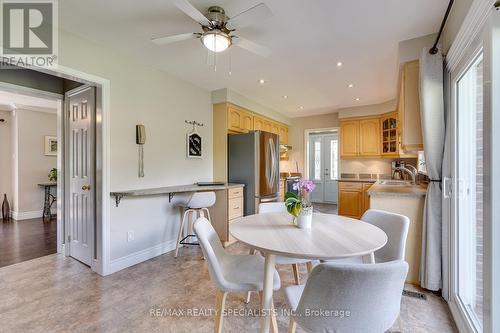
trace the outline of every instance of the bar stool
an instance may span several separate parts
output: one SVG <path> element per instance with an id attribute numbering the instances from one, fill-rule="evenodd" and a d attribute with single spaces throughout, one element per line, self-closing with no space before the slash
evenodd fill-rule
<path id="1" fill-rule="evenodd" d="M 210 213 L 208 208 L 214 205 L 216 201 L 216 197 L 215 192 L 192 192 L 188 193 L 179 193 L 174 196 L 171 203 L 176 207 L 180 208 L 182 216 L 181 224 L 180 225 L 176 244 L 175 257 L 178 255 L 179 245 L 199 245 L 198 241 L 190 241 L 190 238 L 194 238 L 197 240 L 196 236 L 193 232 L 193 222 L 194 220 L 192 214 L 196 214 L 196 217 L 205 217 L 205 213 L 208 220 L 211 222 Z M 189 221 L 187 231 L 187 235 L 181 239 L 183 232 L 185 222 L 189 215 Z"/>

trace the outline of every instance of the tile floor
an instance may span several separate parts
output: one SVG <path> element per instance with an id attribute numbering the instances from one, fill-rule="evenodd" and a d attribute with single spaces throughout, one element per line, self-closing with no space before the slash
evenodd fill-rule
<path id="1" fill-rule="evenodd" d="M 213 319 L 207 309 L 213 309 L 215 290 L 209 278 L 206 263 L 201 257 L 199 247 L 181 248 L 179 258 L 175 259 L 171 252 L 105 277 L 99 276 L 78 261 L 58 255 L 52 255 L 0 268 L 0 332 L 177 332 L 213 332 Z M 431 293 L 427 293 L 427 301 L 403 296 L 401 315 L 390 332 L 435 332 L 444 333 L 456 331 L 446 304 L 441 298 Z M 230 316 L 224 320 L 224 332 L 257 332 L 259 321 L 257 317 Z M 259 306 L 257 294 L 253 295 L 250 304 L 244 304 L 244 294 L 229 294 L 226 308 L 257 310 Z M 279 268 L 284 286 L 293 283 L 291 268 Z M 287 332 L 288 318 L 279 316 L 279 332 Z M 284 307 L 282 292 L 275 292 L 275 303 L 277 308 Z M 244 246 L 234 243 L 228 251 L 249 253 Z M 199 309 L 206 312 L 191 316 L 179 312 L 187 309 Z M 157 316 L 151 315 L 151 311 L 157 309 L 161 312 Z M 302 278 L 306 278 L 306 269 L 302 266 Z"/>

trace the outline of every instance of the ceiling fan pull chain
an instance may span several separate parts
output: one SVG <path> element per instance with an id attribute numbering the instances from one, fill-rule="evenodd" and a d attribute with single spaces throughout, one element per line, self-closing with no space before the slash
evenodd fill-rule
<path id="1" fill-rule="evenodd" d="M 232 74 L 232 64 L 231 49 L 229 49 L 229 76 L 233 75 Z"/>

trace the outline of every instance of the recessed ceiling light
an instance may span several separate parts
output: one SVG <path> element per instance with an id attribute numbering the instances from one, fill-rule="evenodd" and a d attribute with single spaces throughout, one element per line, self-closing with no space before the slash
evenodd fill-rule
<path id="1" fill-rule="evenodd" d="M 360 98 L 358 97 L 359 98 L 355 98 L 355 101 L 360 101 Z"/>
<path id="2" fill-rule="evenodd" d="M 353 88 L 354 86 L 354 84 L 350 83 L 349 85 L 348 83 L 348 88 Z"/>
<path id="3" fill-rule="evenodd" d="M 304 108 L 304 106 L 299 106 L 299 109 L 303 110 Z"/>
<path id="4" fill-rule="evenodd" d="M 343 66 L 343 62 L 339 62 L 341 61 L 337 62 L 337 67 L 342 67 Z"/>
<path id="5" fill-rule="evenodd" d="M 283 95 L 282 97 L 283 99 L 287 99 L 289 97 L 287 95 Z"/>
<path id="6" fill-rule="evenodd" d="M 260 79 L 259 82 L 260 84 L 264 84 L 265 82 L 265 80 L 264 79 Z"/>

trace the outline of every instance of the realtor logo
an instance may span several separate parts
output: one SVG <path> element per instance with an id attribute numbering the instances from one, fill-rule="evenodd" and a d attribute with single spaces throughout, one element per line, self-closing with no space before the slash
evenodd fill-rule
<path id="1" fill-rule="evenodd" d="M 44 67 L 53 65 L 56 58 L 57 44 L 57 0 L 33 0 L 29 1 L 9 0 L 0 0 L 1 14 L 1 48 L 2 62 L 6 64 L 20 66 L 29 66 L 31 65 Z"/>

